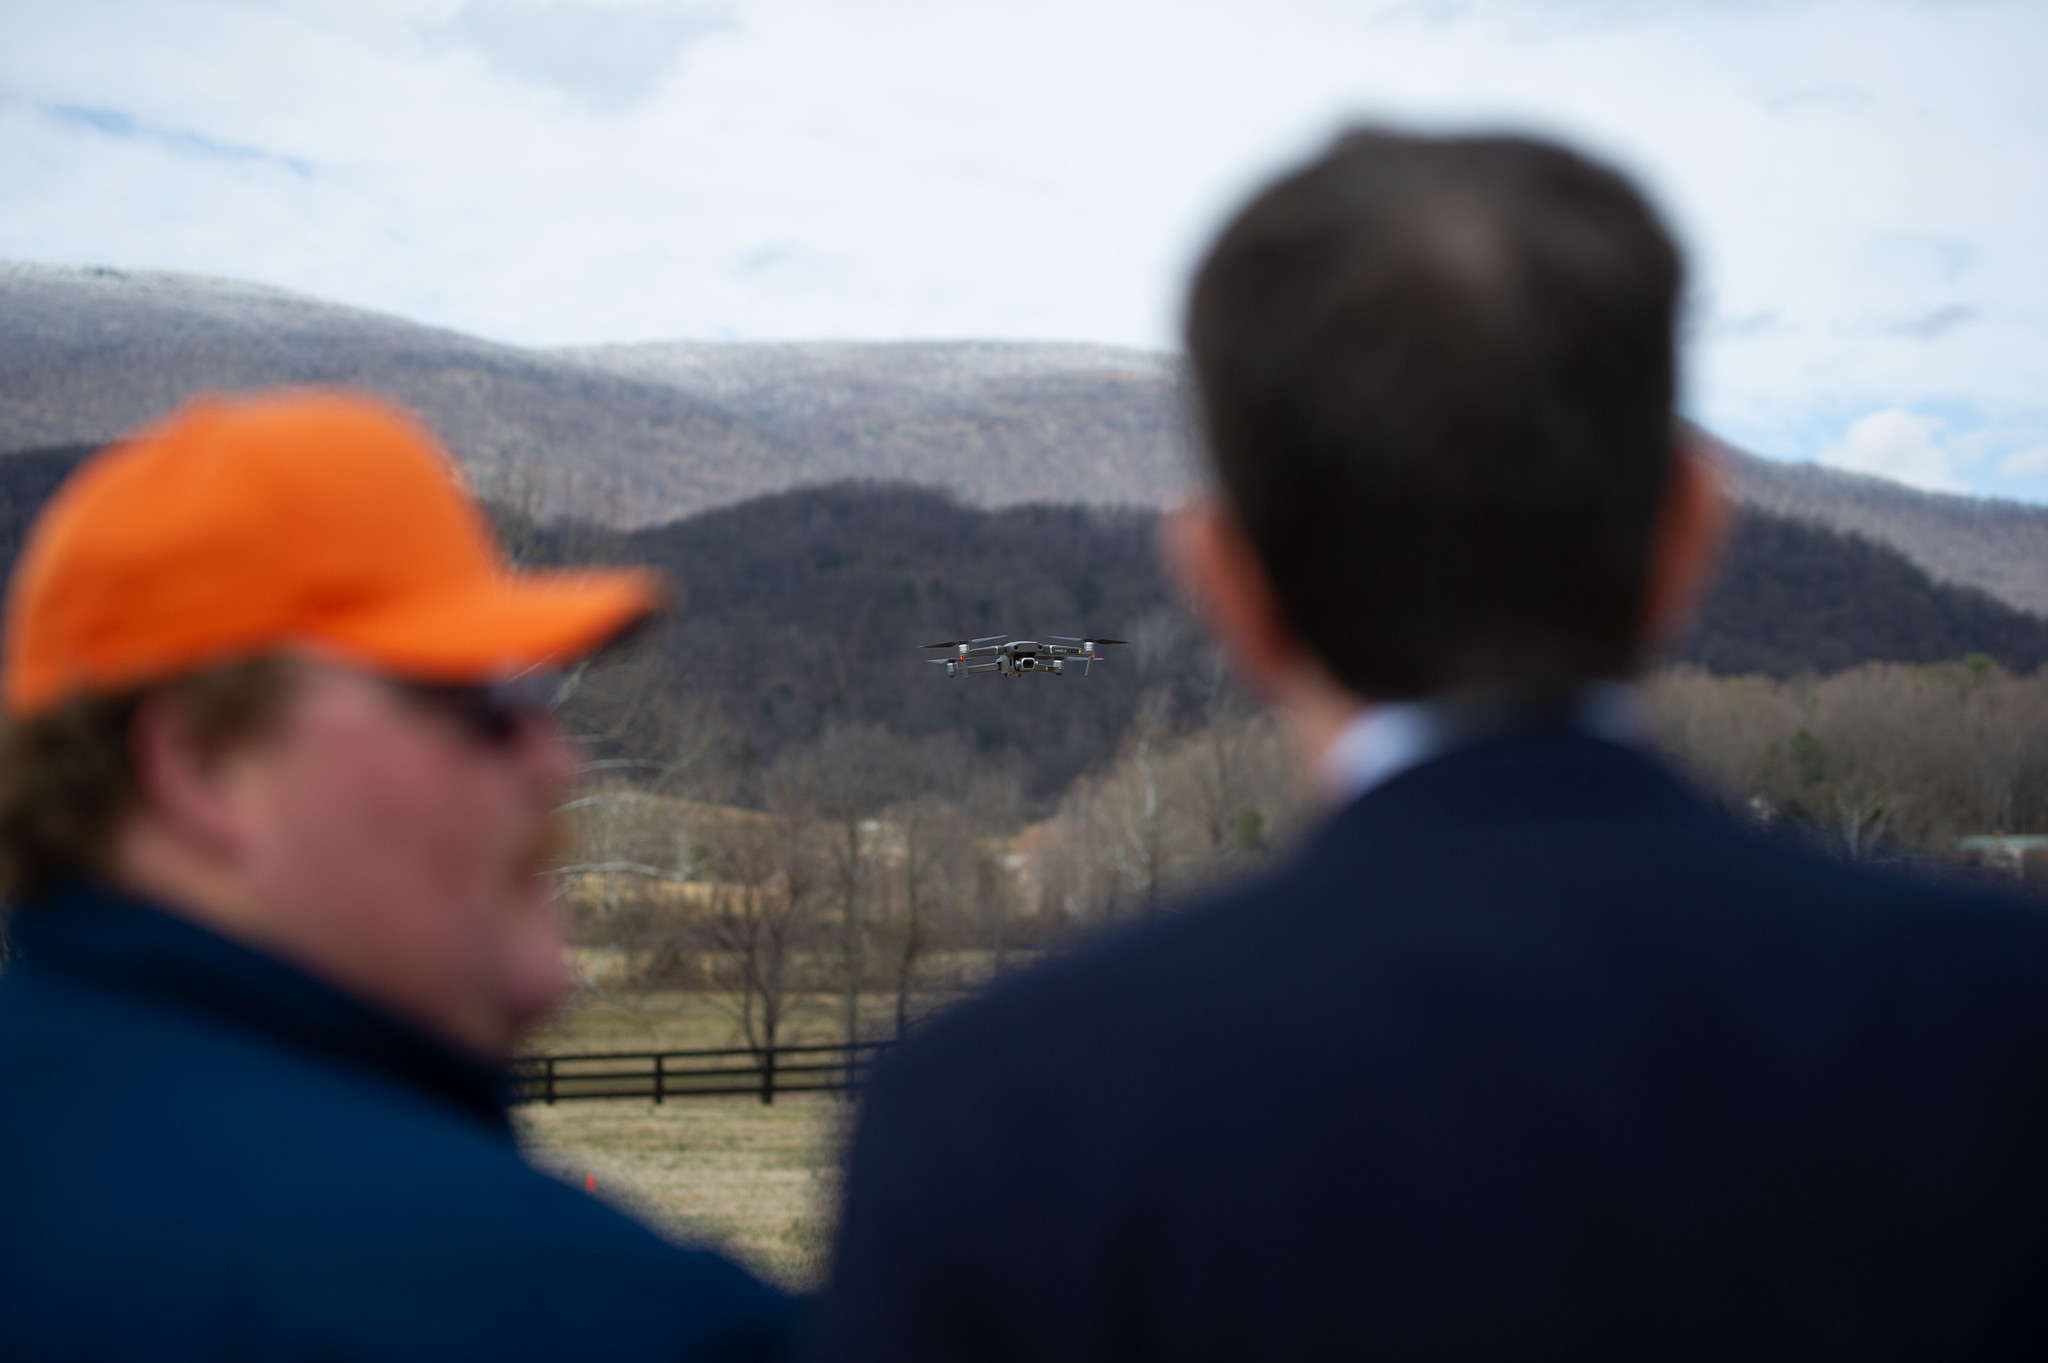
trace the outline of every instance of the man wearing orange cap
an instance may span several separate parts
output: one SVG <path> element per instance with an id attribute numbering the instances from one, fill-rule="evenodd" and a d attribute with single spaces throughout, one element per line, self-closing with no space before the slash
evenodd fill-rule
<path id="1" fill-rule="evenodd" d="M 449 462 L 417 425 L 381 405 L 342 395 L 301 394 L 242 401 L 201 400 L 82 467 L 33 530 L 8 597 L 0 769 L 0 879 L 14 952 L 0 980 L 0 1164 L 10 1184 L 0 1222 L 0 1345 L 8 1358 L 751 1359 L 777 1357 L 790 1319 L 784 1297 L 713 1254 L 685 1251 L 520 1160 L 507 1120 L 504 1060 L 566 985 L 562 946 L 541 873 L 574 760 L 546 714 L 547 669 L 590 651 L 654 609 L 658 585 L 643 572 L 510 575 Z"/>

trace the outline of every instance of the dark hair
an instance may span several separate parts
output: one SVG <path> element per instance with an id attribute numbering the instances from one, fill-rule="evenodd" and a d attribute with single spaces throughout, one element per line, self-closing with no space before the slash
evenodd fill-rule
<path id="1" fill-rule="evenodd" d="M 185 709 L 195 742 L 203 752 L 217 754 L 263 731 L 276 720 L 288 691 L 288 667 L 281 659 L 268 658 L 229 664 L 175 680 L 111 694 L 76 693 L 51 710 L 8 725 L 0 735 L 0 903 L 18 904 L 75 877 L 107 878 L 113 833 L 139 796 L 129 733 L 138 709 L 148 697 L 164 693 Z"/>
<path id="2" fill-rule="evenodd" d="M 1667 485 L 1674 440 L 1674 325 L 1683 269 L 1676 247 L 1645 200 L 1619 175 L 1558 147 L 1516 137 L 1436 139 L 1356 130 L 1258 195 L 1220 235 L 1196 277 L 1185 327 L 1211 459 L 1296 634 L 1353 690 L 1386 700 L 1471 688 L 1550 696 L 1594 678 L 1624 676 L 1637 666 L 1651 535 Z"/>

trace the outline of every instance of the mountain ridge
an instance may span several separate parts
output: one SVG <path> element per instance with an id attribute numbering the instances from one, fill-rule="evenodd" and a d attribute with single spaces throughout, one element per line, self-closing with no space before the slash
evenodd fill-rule
<path id="1" fill-rule="evenodd" d="M 419 412 L 443 437 L 486 494 L 537 487 L 536 508 L 645 527 L 798 487 L 864 479 L 931 485 L 984 509 L 1043 502 L 1161 508 L 1195 481 L 1175 355 L 1084 343 L 972 341 L 674 342 L 527 350 L 248 282 L 166 272 L 0 262 L 0 451 L 106 442 L 204 388 L 231 392 L 293 384 L 347 384 L 383 393 Z M 1939 581 L 1981 589 L 2014 607 L 2048 616 L 2048 508 L 1928 493 L 1841 471 L 1765 460 L 1722 444 L 1739 502 L 1890 545 Z"/>

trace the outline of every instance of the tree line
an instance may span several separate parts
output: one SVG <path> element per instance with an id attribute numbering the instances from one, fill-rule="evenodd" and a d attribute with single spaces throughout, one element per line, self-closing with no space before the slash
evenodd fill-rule
<path id="1" fill-rule="evenodd" d="M 1930 874 L 2004 880 L 2010 863 L 1985 866 L 1956 844 L 1965 836 L 2048 832 L 2048 669 L 2019 675 L 1980 655 L 1950 664 L 1864 664 L 1822 677 L 1719 676 L 1692 663 L 1660 669 L 1642 687 L 1644 736 L 1703 791 L 1738 818 L 1771 833 L 1805 840 L 1845 859 L 1889 863 Z M 1154 911 L 1163 898 L 1265 860 L 1307 814 L 1271 717 L 1228 713 L 1190 732 L 1162 739 L 1135 734 L 1116 763 L 1074 785 L 1050 823 L 1041 881 L 1062 917 L 1075 921 L 1103 921 Z"/>
<path id="2" fill-rule="evenodd" d="M 1188 895 L 1269 862 L 1313 819 L 1272 715 L 1245 707 L 1211 655 L 1206 701 L 1195 719 L 1177 723 L 1167 695 L 1149 692 L 1111 757 L 1070 785 L 1048 817 L 1031 818 L 1018 771 L 985 761 L 956 733 L 911 740 L 876 725 L 844 724 L 783 752 L 763 775 L 758 806 L 713 805 L 662 792 L 662 774 L 601 767 L 577 808 L 578 853 L 564 873 L 575 936 L 617 962 L 611 987 L 697 989 L 725 1002 L 743 1044 L 764 1050 L 788 1041 L 793 1018 L 814 1034 L 863 1040 L 900 1033 L 926 1012 L 1008 968 L 1106 926 L 1169 912 Z M 1656 672 L 1642 689 L 1646 738 L 1734 816 L 1770 833 L 1804 839 L 1846 859 L 1897 864 L 1919 872 L 2007 881 L 2008 865 L 1979 866 L 1955 847 L 1962 835 L 2048 831 L 2048 671 L 2019 675 L 1979 656 L 1955 664 L 1867 664 L 1830 675 L 1721 677 L 1689 664 Z"/>
<path id="3" fill-rule="evenodd" d="M 807 1034 L 863 1039 L 902 1034 L 921 1013 L 1045 947 L 1052 928 L 1021 895 L 1016 834 L 1023 816 L 1015 773 L 979 762 L 955 734 L 913 740 L 874 725 L 848 724 L 827 730 L 811 743 L 786 749 L 760 777 L 760 802 L 746 807 L 690 800 L 668 789 L 677 773 L 640 763 L 595 759 L 585 788 L 566 810 L 573 852 L 558 872 L 571 939 L 590 954 L 594 987 L 620 990 L 677 989 L 705 993 L 726 1005 L 740 1043 L 763 1053 L 790 1042 L 794 1025 Z"/>

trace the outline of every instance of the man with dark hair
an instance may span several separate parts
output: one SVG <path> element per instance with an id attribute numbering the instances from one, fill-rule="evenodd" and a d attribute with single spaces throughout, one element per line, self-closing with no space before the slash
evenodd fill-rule
<path id="1" fill-rule="evenodd" d="M 0 1231 L 0 1351 L 9 1359 L 767 1359 L 779 1356 L 790 1309 L 782 1296 L 715 1255 L 684 1250 L 522 1161 L 507 1118 L 505 1060 L 566 987 L 564 952 L 543 874 L 575 760 L 547 714 L 553 666 L 588 653 L 654 609 L 657 584 L 640 572 L 510 575 L 447 459 L 409 418 L 358 397 L 306 394 L 198 403 L 88 462 L 57 494 L 34 528 L 9 592 L 0 749 L 0 892 L 10 904 L 11 959 L 0 976 L 0 1166 L 10 1173 Z"/>
<path id="2" fill-rule="evenodd" d="M 1636 746 L 1626 679 L 1680 628 L 1710 575 L 1723 518 L 1714 467 L 1681 433 L 1672 408 L 1679 256 L 1651 209 L 1620 176 L 1558 147 L 1512 138 L 1436 139 L 1357 131 L 1262 192 L 1225 228 L 1196 277 L 1186 332 L 1217 491 L 1168 521 L 1162 542 L 1188 593 L 1251 686 L 1277 706 L 1328 816 L 1291 858 L 1265 875 L 998 985 L 901 1047 L 871 1084 L 854 1144 L 835 1278 L 818 1320 L 826 1360 L 1115 1359 L 2033 1357 L 2048 1345 L 2039 1284 L 2048 1253 L 2048 918 L 2031 908 L 1845 866 L 1750 834 Z"/>

